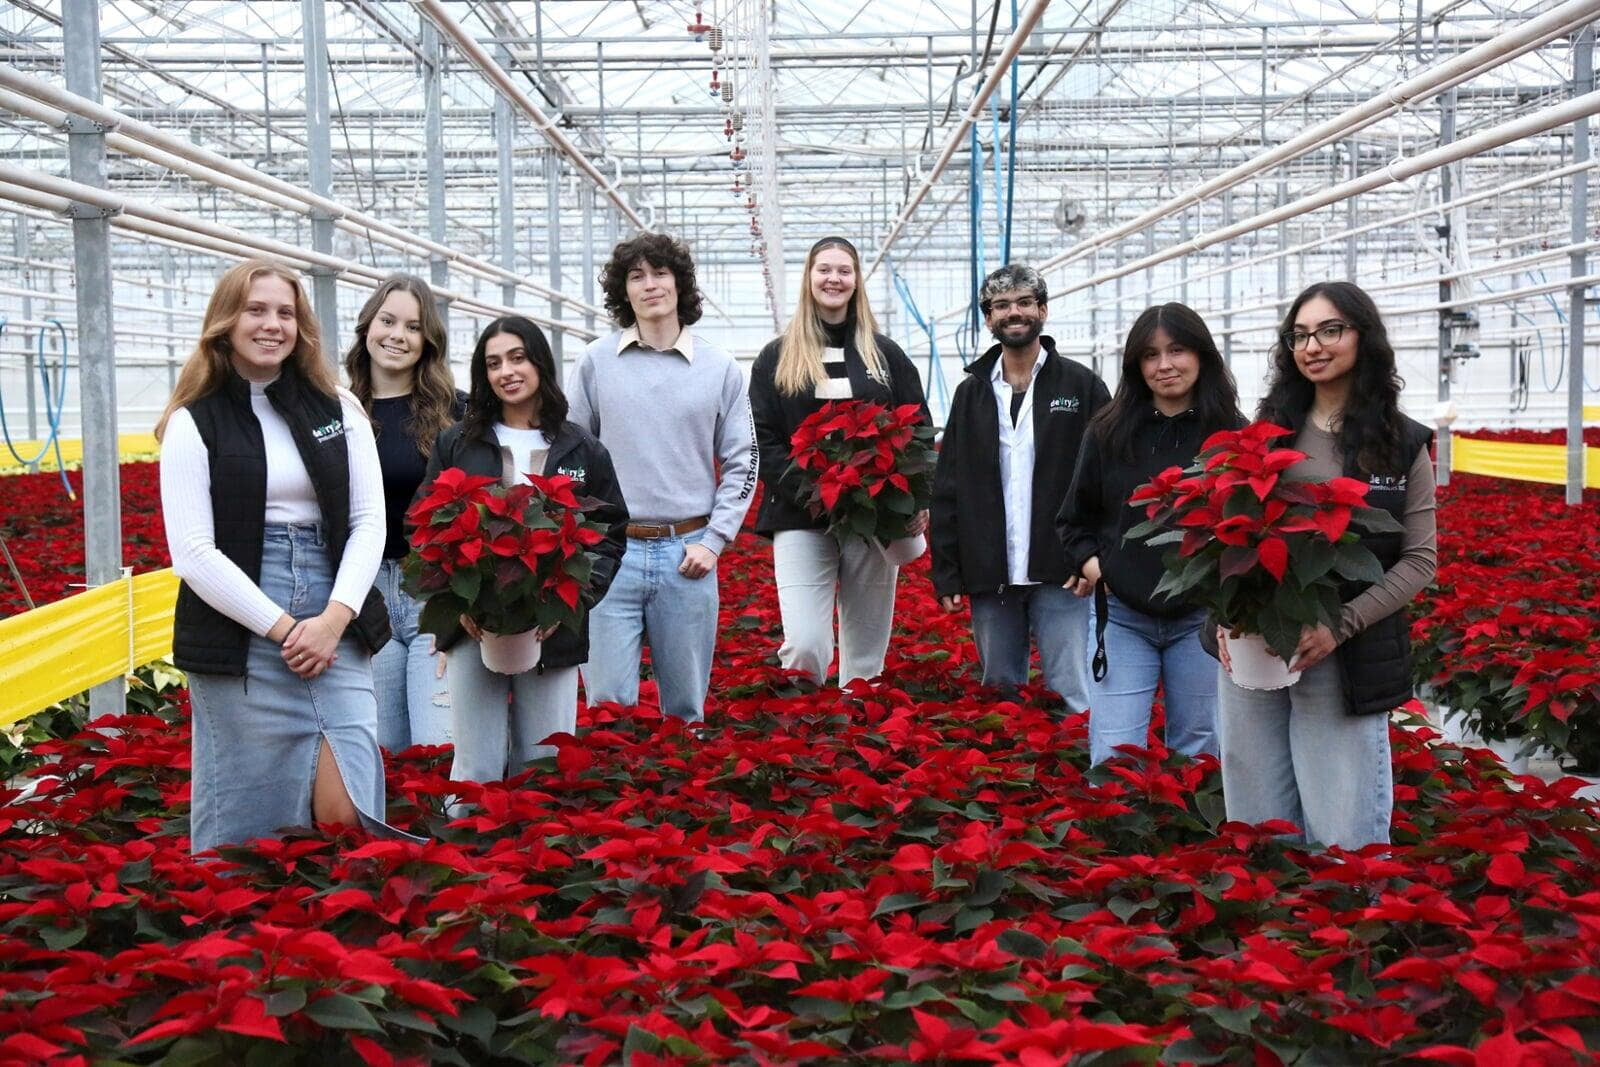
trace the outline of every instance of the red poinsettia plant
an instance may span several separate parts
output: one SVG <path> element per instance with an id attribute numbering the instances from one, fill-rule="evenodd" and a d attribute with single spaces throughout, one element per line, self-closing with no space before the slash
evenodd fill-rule
<path id="1" fill-rule="evenodd" d="M 1365 505 L 1368 484 L 1344 476 L 1321 482 L 1287 481 L 1282 473 L 1307 456 L 1295 449 L 1274 447 L 1273 442 L 1292 431 L 1264 421 L 1209 436 L 1192 466 L 1167 468 L 1131 494 L 1129 504 L 1146 504 L 1146 520 L 1128 531 L 1127 537 L 1176 546 L 1165 558 L 1166 572 L 1156 591 L 1210 610 L 1222 625 L 1239 632 L 1259 634 L 1274 652 L 1289 660 L 1305 626 L 1336 626 L 1341 611 L 1340 582 L 1374 583 L 1382 578 L 1382 567 L 1355 532 L 1399 532 L 1400 526 L 1388 512 Z"/>
<path id="2" fill-rule="evenodd" d="M 936 460 L 932 427 L 927 424 L 918 405 L 906 404 L 894 407 L 858 400 L 829 401 L 799 424 L 791 438 L 791 464 L 789 471 L 800 483 L 803 503 L 814 517 L 827 518 L 831 532 L 887 542 L 907 537 L 907 524 L 931 500 L 932 476 Z"/>
<path id="3" fill-rule="evenodd" d="M 530 483 L 504 487 L 493 477 L 470 475 L 458 468 L 446 468 L 407 512 L 412 549 L 402 564 L 403 588 L 425 602 L 419 618 L 419 629 L 434 634 L 448 633 L 464 614 L 490 633 L 512 634 L 564 624 L 575 628 L 582 620 L 596 554 L 590 550 L 605 538 L 604 527 L 583 517 L 594 504 L 577 499 L 570 477 L 529 475 Z"/>

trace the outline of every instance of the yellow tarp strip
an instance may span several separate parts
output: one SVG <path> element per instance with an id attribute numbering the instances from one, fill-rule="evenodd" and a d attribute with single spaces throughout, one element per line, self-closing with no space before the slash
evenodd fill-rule
<path id="1" fill-rule="evenodd" d="M 106 585 L 0 621 L 0 726 L 32 714 L 99 683 L 124 676 L 130 669 L 170 654 L 173 616 L 178 581 L 169 568 Z M 134 627 L 130 662 L 129 616 L 130 581 Z"/>
<path id="2" fill-rule="evenodd" d="M 1562 485 L 1566 483 L 1566 445 L 1528 443 L 1482 440 L 1454 435 L 1451 456 L 1451 471 L 1492 476 L 1508 479 Z M 1600 488 L 1600 448 L 1586 447 L 1585 452 L 1585 488 Z"/>
<path id="3" fill-rule="evenodd" d="M 1584 422 L 1600 422 L 1600 405 L 1584 405 L 1582 412 L 1582 418 Z"/>
<path id="4" fill-rule="evenodd" d="M 160 444 L 152 433 L 140 434 L 123 434 L 118 437 L 119 458 L 122 463 L 159 456 Z M 82 463 L 82 439 L 63 439 L 59 442 L 62 460 L 70 467 Z M 4 447 L 4 442 L 0 439 L 0 473 L 14 473 L 26 470 L 25 466 L 17 463 L 11 452 Z M 15 452 L 24 457 L 37 455 L 45 442 L 29 440 L 14 443 Z M 39 470 L 56 471 L 55 449 L 51 448 L 39 461 Z"/>

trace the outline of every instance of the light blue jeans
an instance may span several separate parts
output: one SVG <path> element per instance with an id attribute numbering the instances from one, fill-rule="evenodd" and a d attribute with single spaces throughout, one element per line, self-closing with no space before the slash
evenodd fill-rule
<path id="1" fill-rule="evenodd" d="M 1061 586 L 1049 584 L 1007 586 L 1001 593 L 969 594 L 973 632 L 982 665 L 982 684 L 1012 689 L 1028 681 L 1030 638 L 1039 651 L 1045 685 L 1063 698 L 1069 712 L 1081 712 L 1088 707 L 1087 680 L 1089 603 Z"/>
<path id="2" fill-rule="evenodd" d="M 439 745 L 451 743 L 448 685 L 439 674 L 433 635 L 418 632 L 417 625 L 421 604 L 402 590 L 399 559 L 384 559 L 375 583 L 388 608 L 393 638 L 371 659 L 378 709 L 378 739 L 381 746 L 396 753 L 416 744 Z"/>
<path id="3" fill-rule="evenodd" d="M 1108 622 L 1105 634 L 1107 673 L 1102 681 L 1091 681 L 1089 731 L 1091 763 L 1098 764 L 1116 755 L 1114 749 L 1121 745 L 1146 746 L 1157 682 L 1163 685 L 1166 716 L 1165 743 L 1170 750 L 1190 755 L 1206 752 L 1216 754 L 1216 662 L 1201 648 L 1198 633 L 1206 614 L 1201 610 L 1173 620 L 1145 614 L 1108 594 Z"/>
<path id="4" fill-rule="evenodd" d="M 376 736 L 376 716 L 370 657 L 351 629 L 345 632 L 332 665 L 313 679 L 303 679 L 288 668 L 275 641 L 250 635 L 245 676 L 189 674 L 192 715 L 191 849 L 195 854 L 222 844 L 275 835 L 283 827 L 311 825 L 311 796 L 322 740 L 326 738 L 345 787 L 367 830 L 386 836 L 408 837 L 385 824 L 385 778 Z M 327 606 L 335 572 L 318 524 L 270 524 L 265 527 L 259 587 L 297 621 L 317 615 Z"/>
<path id="5" fill-rule="evenodd" d="M 657 683 L 662 712 L 691 722 L 702 719 L 715 643 L 719 599 L 716 570 L 699 579 L 689 579 L 678 572 L 687 545 L 700 542 L 704 529 L 678 537 L 627 540 L 626 550 L 610 589 L 589 615 L 590 656 L 582 671 L 587 703 L 613 702 L 630 706 L 638 703 L 642 644 L 648 640 L 651 652 L 651 671 Z"/>
<path id="6" fill-rule="evenodd" d="M 1298 682 L 1284 690 L 1262 691 L 1239 688 L 1218 665 L 1218 728 L 1227 818 L 1253 824 L 1273 819 L 1287 820 L 1302 828 L 1304 840 L 1353 849 L 1375 842 L 1388 843 L 1393 800 L 1388 714 L 1352 716 L 1347 711 L 1336 663 L 1332 657 L 1306 670 Z"/>
<path id="7" fill-rule="evenodd" d="M 578 668 L 536 669 L 510 676 L 491 671 L 483 664 L 479 642 L 466 636 L 448 653 L 448 676 L 455 748 L 450 775 L 452 781 L 496 782 L 520 770 L 530 760 L 555 754 L 556 747 L 542 743 L 553 733 L 575 734 Z"/>

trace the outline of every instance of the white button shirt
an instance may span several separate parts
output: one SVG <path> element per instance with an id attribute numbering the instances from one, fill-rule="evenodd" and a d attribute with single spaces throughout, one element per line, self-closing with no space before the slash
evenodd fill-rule
<path id="1" fill-rule="evenodd" d="M 999 417 L 999 461 L 1004 500 L 1008 574 L 1008 584 L 1019 585 L 1038 584 L 1029 578 L 1029 558 L 1031 535 L 1032 486 L 1035 457 L 1035 444 L 1033 424 L 1033 394 L 1038 374 L 1047 354 L 1042 349 L 1033 363 L 1026 393 L 1015 426 L 1012 422 L 1010 408 L 1013 390 L 1005 378 L 1003 357 L 997 360 L 991 379 Z"/>

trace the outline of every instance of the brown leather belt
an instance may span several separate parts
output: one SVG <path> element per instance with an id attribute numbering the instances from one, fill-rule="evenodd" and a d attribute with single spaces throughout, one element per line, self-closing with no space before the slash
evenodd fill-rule
<path id="1" fill-rule="evenodd" d="M 626 529 L 626 537 L 636 539 L 656 539 L 680 536 L 708 526 L 709 516 L 702 516 L 669 523 L 630 522 Z"/>

